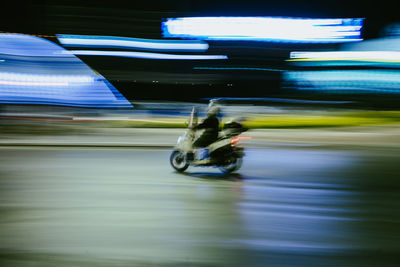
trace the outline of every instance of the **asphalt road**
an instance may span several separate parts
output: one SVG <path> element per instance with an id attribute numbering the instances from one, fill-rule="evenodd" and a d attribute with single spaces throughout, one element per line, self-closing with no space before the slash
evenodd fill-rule
<path id="1" fill-rule="evenodd" d="M 28 148 L 0 147 L 0 266 L 397 266 L 400 249 L 400 169 L 398 148 L 336 147 L 328 148 L 249 148 L 242 169 L 236 174 L 222 176 L 216 168 L 189 168 L 187 174 L 177 174 L 168 164 L 169 150 L 162 149 Z"/>

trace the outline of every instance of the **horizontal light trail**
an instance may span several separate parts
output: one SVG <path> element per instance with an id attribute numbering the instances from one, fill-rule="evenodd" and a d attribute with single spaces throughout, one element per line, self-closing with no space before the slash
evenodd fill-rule
<path id="1" fill-rule="evenodd" d="M 67 82 L 33 82 L 15 81 L 8 81 L 0 80 L 0 85 L 6 85 L 25 86 L 67 86 L 70 84 Z"/>
<path id="2" fill-rule="evenodd" d="M 228 59 L 227 55 L 191 55 L 173 54 L 145 52 L 140 52 L 118 51 L 110 51 L 88 50 L 71 50 L 67 52 L 76 55 L 101 56 L 109 56 L 124 57 L 133 58 L 152 59 L 175 60 L 215 60 Z"/>
<path id="3" fill-rule="evenodd" d="M 0 72 L 0 85 L 25 86 L 69 86 L 70 83 L 90 83 L 94 81 L 94 78 L 90 76 L 74 75 L 62 75 L 40 74 L 23 73 L 7 72 Z"/>
<path id="4" fill-rule="evenodd" d="M 157 50 L 168 51 L 205 51 L 210 47 L 207 43 L 203 41 L 193 40 L 158 40 L 144 39 L 123 37 L 103 36 L 79 35 L 66 35 L 60 34 L 56 36 L 62 45 L 69 47 L 105 47 L 103 48 L 111 47 L 115 47 L 135 49 Z"/>
<path id="5" fill-rule="evenodd" d="M 320 90 L 343 91 L 358 91 L 390 93 L 400 93 L 400 71 L 394 70 L 387 70 L 383 69 L 377 70 L 368 70 L 331 70 L 289 71 L 285 72 L 283 77 L 285 81 L 289 83 L 296 88 L 302 90 Z"/>
<path id="6" fill-rule="evenodd" d="M 290 61 L 325 61 L 332 60 L 355 61 L 362 61 L 385 62 L 400 62 L 400 52 L 394 51 L 330 51 L 326 52 L 290 52 Z"/>
<path id="7" fill-rule="evenodd" d="M 277 42 L 347 42 L 360 41 L 363 19 L 348 18 L 346 19 L 323 19 L 301 18 L 260 17 L 182 17 L 180 18 L 168 18 L 162 23 L 163 37 L 169 37 L 193 39 L 226 40 L 262 41 Z"/>
<path id="8" fill-rule="evenodd" d="M 195 67 L 192 69 L 205 70 L 242 70 L 267 71 L 275 71 L 280 72 L 285 70 L 275 69 L 264 68 L 250 67 Z"/>

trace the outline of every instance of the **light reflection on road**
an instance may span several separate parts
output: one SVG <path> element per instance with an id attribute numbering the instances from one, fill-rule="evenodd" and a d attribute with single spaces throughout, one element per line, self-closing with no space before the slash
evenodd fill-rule
<path id="1" fill-rule="evenodd" d="M 0 262 L 5 265 L 24 266 L 28 264 L 106 266 L 113 264 L 124 266 L 153 264 L 157 265 L 252 266 L 278 266 L 363 265 L 371 263 L 392 264 L 400 247 L 397 241 L 399 236 L 399 184 L 394 182 L 398 169 L 396 152 L 369 151 L 342 149 L 288 149 L 249 149 L 242 169 L 239 173 L 226 176 L 211 168 L 190 168 L 186 174 L 174 173 L 168 163 L 169 150 L 117 149 L 13 149 L 1 148 L 0 153 L 0 215 Z M 379 175 L 386 170 L 384 178 Z"/>

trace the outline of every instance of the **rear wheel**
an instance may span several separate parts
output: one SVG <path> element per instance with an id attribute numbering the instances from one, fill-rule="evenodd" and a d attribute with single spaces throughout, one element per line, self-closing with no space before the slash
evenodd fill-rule
<path id="1" fill-rule="evenodd" d="M 185 171 L 189 166 L 189 164 L 186 158 L 185 152 L 184 154 L 183 152 L 176 150 L 174 150 L 171 154 L 170 159 L 170 163 L 171 165 L 176 171 L 181 172 Z"/>
<path id="2" fill-rule="evenodd" d="M 235 158 L 237 157 L 230 159 L 230 162 L 225 165 L 219 167 L 219 168 L 222 172 L 226 174 L 236 171 L 241 167 L 243 160 L 242 158 Z"/>

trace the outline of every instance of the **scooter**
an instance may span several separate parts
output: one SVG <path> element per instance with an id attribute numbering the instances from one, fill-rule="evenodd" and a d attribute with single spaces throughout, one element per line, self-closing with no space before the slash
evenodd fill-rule
<path id="1" fill-rule="evenodd" d="M 237 120 L 232 120 L 224 124 L 223 128 L 220 132 L 217 140 L 205 148 L 194 148 L 193 144 L 196 137 L 196 132 L 193 128 L 197 125 L 197 110 L 193 107 L 188 124 L 188 128 L 183 135 L 179 137 L 176 145 L 170 156 L 170 164 L 177 172 L 184 172 L 189 166 L 202 167 L 217 167 L 225 174 L 237 171 L 242 165 L 244 154 L 244 149 L 239 141 L 243 139 L 250 139 L 250 137 L 240 136 L 240 134 L 248 130 Z"/>

